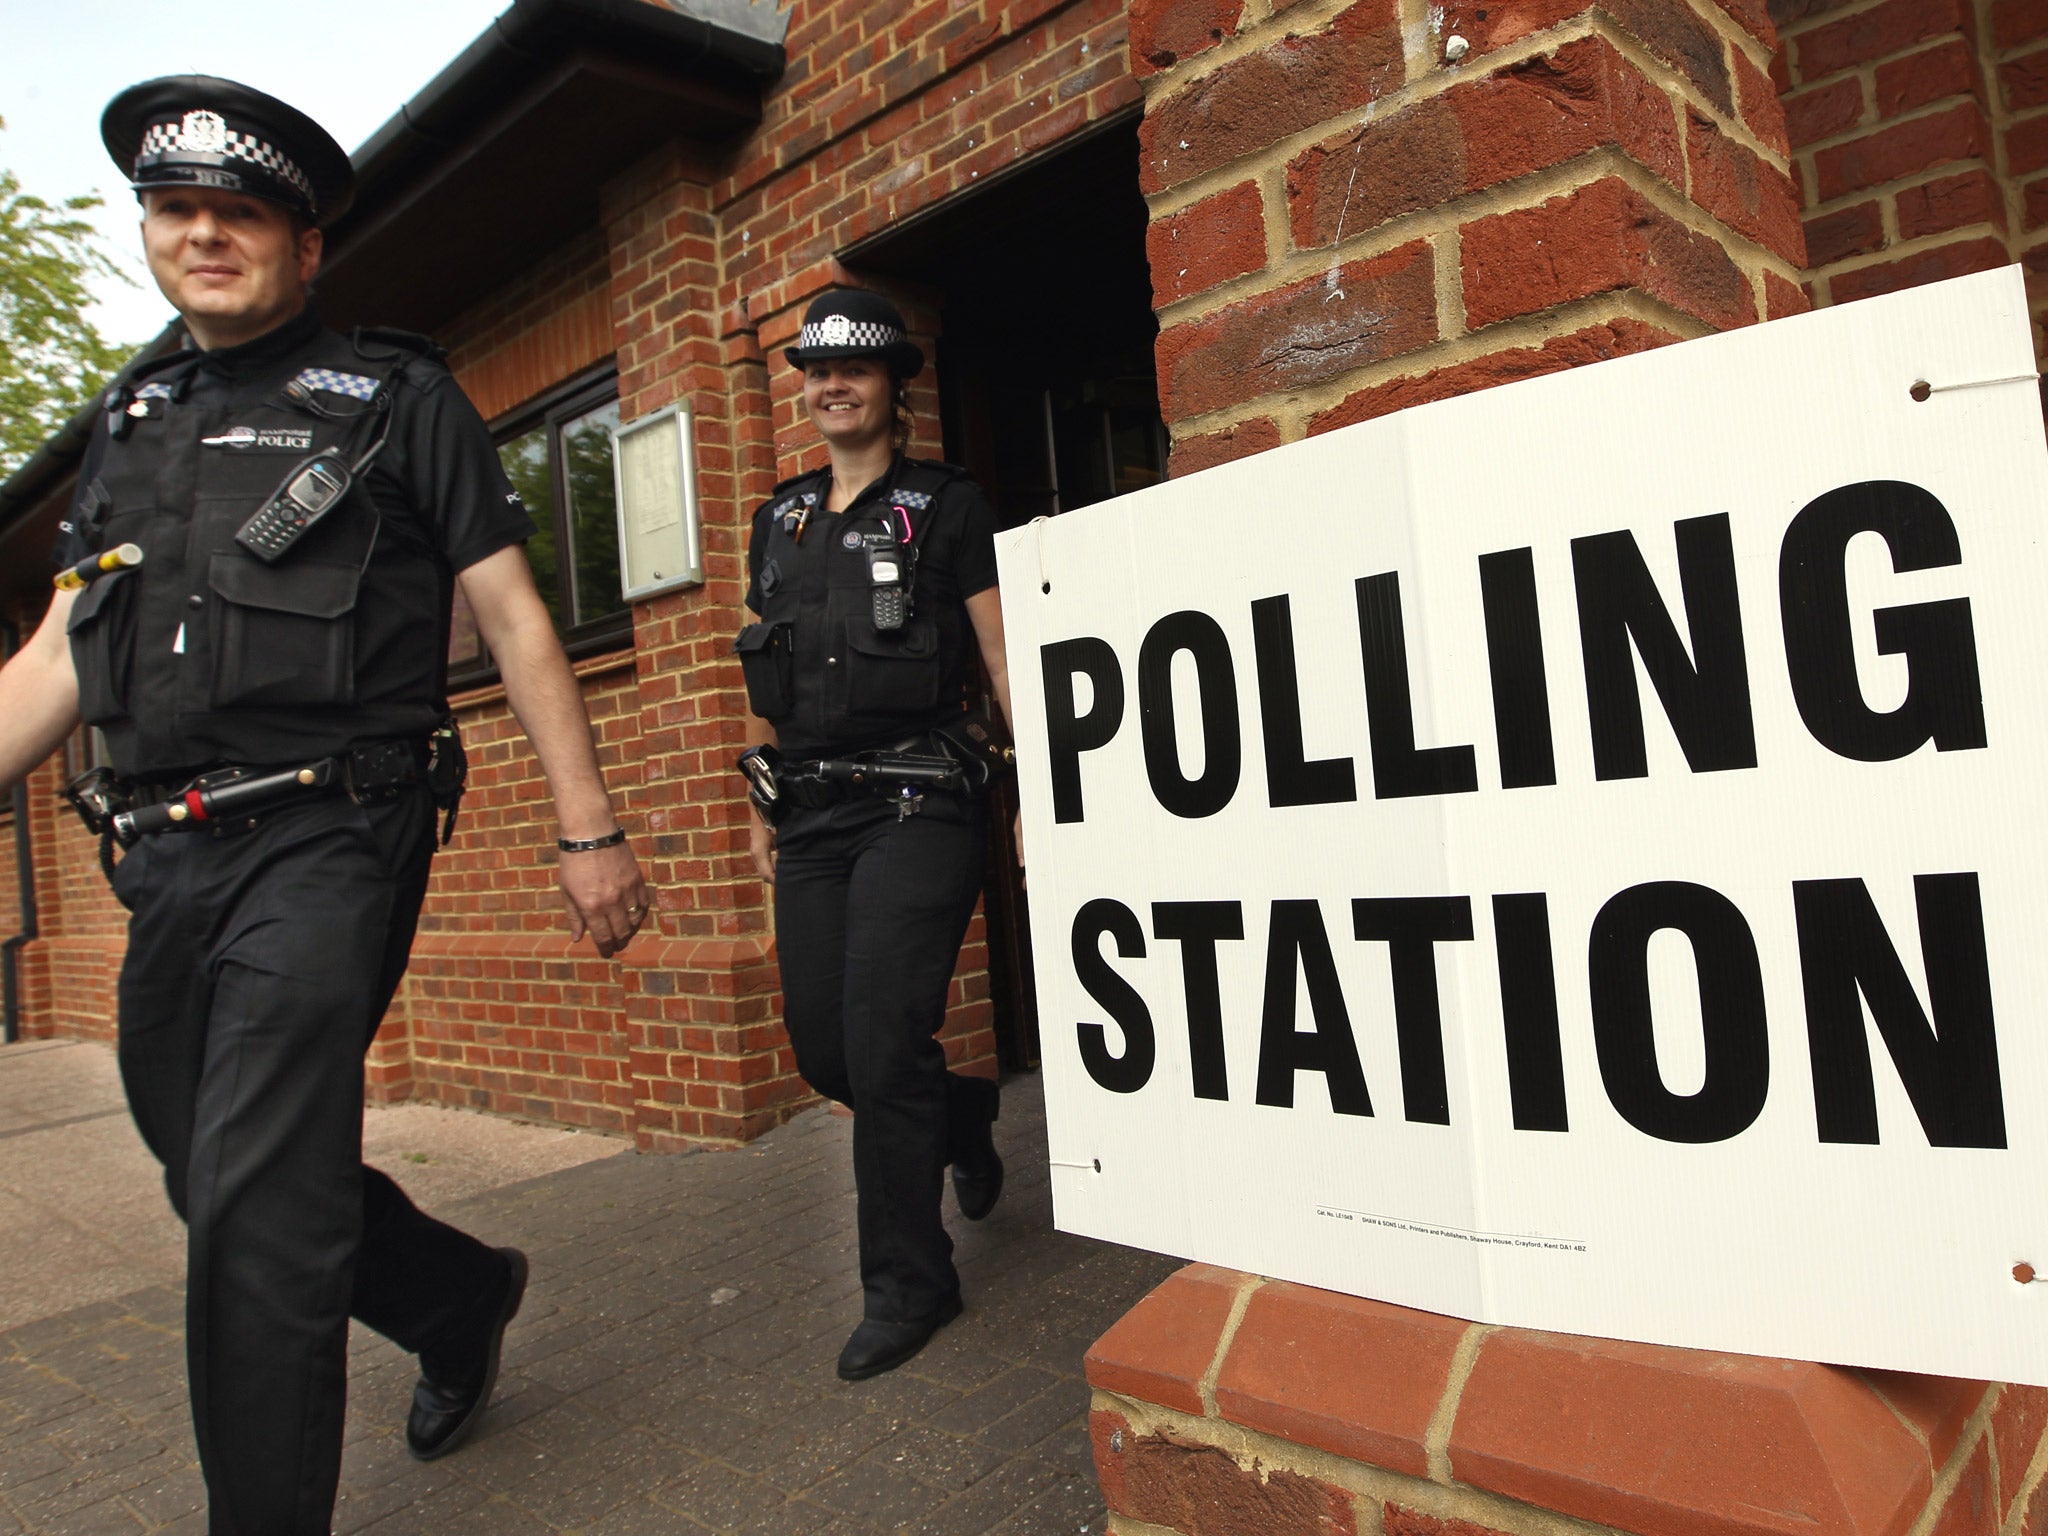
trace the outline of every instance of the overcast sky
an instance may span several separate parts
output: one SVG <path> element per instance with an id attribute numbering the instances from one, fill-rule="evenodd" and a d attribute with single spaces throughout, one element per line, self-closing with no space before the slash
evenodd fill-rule
<path id="1" fill-rule="evenodd" d="M 239 80 L 284 98 L 319 121 L 351 153 L 507 8 L 511 0 L 291 0 L 268 6 L 178 4 L 173 0 L 0 0 L 0 165 L 13 171 L 26 191 L 53 201 L 97 190 L 108 204 L 95 214 L 107 249 L 138 285 L 102 282 L 93 319 L 110 341 L 138 345 L 155 334 L 170 316 L 139 259 L 134 197 L 99 141 L 98 121 L 106 101 L 129 84 L 165 74 L 203 73 Z"/>

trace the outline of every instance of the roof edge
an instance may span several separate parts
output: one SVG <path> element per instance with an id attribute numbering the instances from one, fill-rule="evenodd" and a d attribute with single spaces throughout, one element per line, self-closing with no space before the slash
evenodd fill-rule
<path id="1" fill-rule="evenodd" d="M 513 83 L 551 68 L 565 46 L 578 43 L 627 48 L 639 59 L 680 68 L 705 65 L 765 84 L 784 72 L 787 18 L 771 0 L 514 0 L 510 7 L 377 130 L 350 156 L 359 183 L 355 204 L 337 225 L 344 246 L 349 226 L 365 222 L 383 200 L 400 191 L 408 170 L 448 148 L 471 125 L 501 105 Z M 36 507 L 84 453 L 99 406 L 101 390 L 0 485 L 0 538 Z M 176 348 L 179 326 L 172 324 L 134 355 L 110 383 L 123 382 L 142 364 Z"/>

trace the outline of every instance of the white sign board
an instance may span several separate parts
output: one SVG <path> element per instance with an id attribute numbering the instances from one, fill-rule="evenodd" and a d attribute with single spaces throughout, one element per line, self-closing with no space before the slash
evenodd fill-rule
<path id="1" fill-rule="evenodd" d="M 692 415 L 687 403 L 677 402 L 612 430 L 614 477 L 622 599 L 635 602 L 680 586 L 700 584 L 704 580 L 695 474 Z"/>
<path id="2" fill-rule="evenodd" d="M 1062 1229 L 1481 1321 L 1917 1371 L 2048 1384 L 2048 1284 L 2017 1281 L 2015 1265 L 2048 1265 L 2048 469 L 2023 286 L 2015 268 L 1856 304 L 1402 412 L 1004 535 L 999 552 L 1016 716 L 1056 1217 Z"/>

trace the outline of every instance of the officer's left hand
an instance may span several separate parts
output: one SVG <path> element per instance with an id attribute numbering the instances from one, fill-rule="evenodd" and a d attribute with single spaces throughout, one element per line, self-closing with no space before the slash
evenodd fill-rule
<path id="1" fill-rule="evenodd" d="M 653 903 L 630 845 L 623 843 L 606 849 L 560 855 L 559 875 L 572 943 L 589 933 L 601 957 L 608 958 L 624 948 L 651 914 Z"/>

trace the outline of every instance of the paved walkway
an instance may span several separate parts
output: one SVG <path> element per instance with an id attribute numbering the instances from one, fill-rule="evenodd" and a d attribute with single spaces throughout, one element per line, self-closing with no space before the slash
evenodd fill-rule
<path id="1" fill-rule="evenodd" d="M 739 1152 L 669 1157 L 589 1156 L 616 1146 L 539 1130 L 523 1134 L 576 1143 L 535 1153 L 576 1164 L 435 1207 L 489 1241 L 522 1245 L 533 1259 L 533 1286 L 509 1340 L 495 1406 L 471 1446 L 430 1467 L 410 1462 L 399 1435 L 414 1370 L 409 1359 L 364 1329 L 353 1340 L 350 1418 L 336 1531 L 391 1536 L 579 1532 L 600 1536 L 711 1532 L 788 1536 L 980 1536 L 1100 1536 L 1104 1520 L 1086 1441 L 1081 1357 L 1088 1344 L 1176 1262 L 1053 1232 L 1037 1078 L 1008 1083 L 998 1137 L 1011 1178 L 998 1212 L 978 1226 L 952 1219 L 969 1310 L 909 1366 L 865 1384 L 840 1384 L 832 1362 L 858 1315 L 848 1119 L 813 1111 Z M 183 1389 L 182 1298 L 174 1275 L 0 1331 L 0 1536 L 107 1536 L 205 1530 Z M 0 1049 L 0 1196 L 32 1149 L 69 1126 L 122 1125 L 86 1092 L 9 1094 L 9 1080 L 39 1046 Z M 135 1264 L 161 1248 L 161 1218 L 123 1188 L 107 1220 L 137 1227 L 80 1234 Z M 444 1147 L 505 1132 L 483 1118 L 415 1109 L 434 1118 Z M 22 1210 L 0 1230 L 0 1298 L 17 1290 Z M 64 1179 L 106 1189 L 106 1172 L 83 1164 L 50 1174 L 39 1198 L 61 1205 Z M 380 1159 L 419 1189 L 428 1170 L 393 1132 Z"/>

